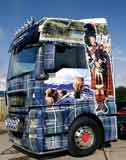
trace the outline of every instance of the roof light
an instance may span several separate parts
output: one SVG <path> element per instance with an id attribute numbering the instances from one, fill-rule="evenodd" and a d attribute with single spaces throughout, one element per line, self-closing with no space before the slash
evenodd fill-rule
<path id="1" fill-rule="evenodd" d="M 29 21 L 28 19 L 26 23 L 24 23 L 24 25 L 15 32 L 15 35 L 19 34 L 21 32 L 25 31 L 25 29 L 27 29 L 33 25 L 34 24 L 34 20 L 33 17 L 30 17 Z"/>
<path id="2" fill-rule="evenodd" d="M 34 21 L 33 17 L 30 17 L 31 24 L 35 23 L 34 22 Z"/>
<path id="3" fill-rule="evenodd" d="M 29 26 L 28 23 L 24 23 L 24 28 L 27 28 Z"/>

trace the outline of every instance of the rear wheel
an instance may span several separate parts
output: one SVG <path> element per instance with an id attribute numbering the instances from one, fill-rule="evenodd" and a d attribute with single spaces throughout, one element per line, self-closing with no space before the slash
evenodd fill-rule
<path id="1" fill-rule="evenodd" d="M 79 157 L 88 155 L 92 153 L 98 148 L 102 141 L 102 134 L 101 129 L 97 123 L 93 120 L 87 117 L 79 117 L 72 125 L 70 129 L 68 138 L 69 152 L 74 156 L 79 156 Z"/>

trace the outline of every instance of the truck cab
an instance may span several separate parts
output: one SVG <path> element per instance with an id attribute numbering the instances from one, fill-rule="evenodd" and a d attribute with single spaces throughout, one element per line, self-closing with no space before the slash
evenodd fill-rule
<path id="1" fill-rule="evenodd" d="M 90 36 L 97 35 L 95 28 L 98 24 L 91 30 L 92 22 L 88 22 L 81 20 L 76 20 L 57 18 L 44 18 L 37 22 L 28 21 L 28 23 L 23 29 L 16 33 L 16 35 L 10 47 L 9 52 L 11 53 L 7 79 L 7 90 L 8 112 L 8 116 L 6 120 L 6 126 L 9 131 L 9 139 L 17 146 L 32 153 L 39 154 L 43 154 L 68 149 L 70 153 L 76 156 L 82 156 L 90 154 L 96 150 L 104 141 L 108 141 L 116 139 L 117 137 L 116 116 L 112 116 L 116 110 L 113 91 L 113 83 L 112 76 L 109 69 L 109 82 L 111 79 L 111 86 L 108 86 L 108 78 L 104 83 L 105 79 L 100 78 L 103 75 L 96 69 L 97 63 L 102 61 L 102 69 L 107 69 L 105 64 L 110 64 L 109 57 L 105 54 L 99 57 L 99 53 L 97 53 L 97 57 L 94 62 L 89 64 L 89 57 L 92 45 L 90 42 Z M 98 72 L 99 77 L 92 81 L 93 74 Z M 101 42 L 102 37 L 107 38 L 107 33 L 98 37 Z M 105 28 L 103 23 L 100 29 Z M 106 88 L 104 94 L 102 94 L 104 90 L 103 88 Z M 102 33 L 98 29 L 97 32 Z M 93 82 L 95 82 L 95 88 Z"/>

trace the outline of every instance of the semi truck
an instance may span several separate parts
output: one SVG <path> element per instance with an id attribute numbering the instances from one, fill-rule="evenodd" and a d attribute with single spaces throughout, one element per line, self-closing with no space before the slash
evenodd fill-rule
<path id="1" fill-rule="evenodd" d="M 85 156 L 94 152 L 98 147 L 102 146 L 105 142 L 109 142 L 117 139 L 117 123 L 115 98 L 114 83 L 111 48 L 111 37 L 108 28 L 107 20 L 104 18 L 97 18 L 76 20 L 63 18 L 51 18 L 45 17 L 35 22 L 34 19 L 29 20 L 17 31 L 9 49 L 10 59 L 7 78 L 7 98 L 8 114 L 5 122 L 7 127 L 10 141 L 16 146 L 24 150 L 37 155 L 41 155 L 60 151 L 67 150 L 74 156 Z"/>

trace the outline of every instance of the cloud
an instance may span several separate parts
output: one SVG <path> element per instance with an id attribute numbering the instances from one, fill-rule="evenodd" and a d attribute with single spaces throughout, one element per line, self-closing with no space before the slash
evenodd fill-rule
<path id="1" fill-rule="evenodd" d="M 6 82 L 5 78 L 1 78 L 0 81 L 0 90 L 6 90 Z"/>
<path id="2" fill-rule="evenodd" d="M 118 86 L 125 86 L 126 88 L 126 74 L 125 70 L 126 66 L 126 49 L 124 49 L 117 47 L 119 48 L 114 48 L 113 51 L 113 63 L 114 71 L 115 85 Z"/>
<path id="3" fill-rule="evenodd" d="M 4 33 L 5 33 L 3 29 L 1 27 L 0 29 L 0 40 L 4 39 L 5 35 Z"/>
<path id="4" fill-rule="evenodd" d="M 0 45 L 0 79 L 1 79 L 1 77 L 4 77 L 5 78 L 7 73 L 7 68 L 8 68 L 8 61 L 9 61 L 9 56 L 8 53 L 6 53 L 7 51 L 4 48 L 1 48 L 1 45 Z M 3 46 L 2 47 L 3 47 Z"/>
<path id="5" fill-rule="evenodd" d="M 8 50 L 8 34 L 0 25 L 0 81 L 2 79 L 6 79 L 7 70 L 8 66 L 9 57 Z"/>

